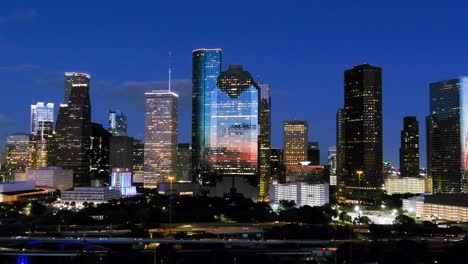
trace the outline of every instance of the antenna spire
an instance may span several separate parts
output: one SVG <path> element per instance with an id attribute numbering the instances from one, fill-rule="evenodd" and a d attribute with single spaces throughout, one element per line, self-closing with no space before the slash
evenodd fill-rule
<path id="1" fill-rule="evenodd" d="M 172 73 L 171 68 L 172 68 L 171 61 L 172 51 L 169 51 L 168 54 L 168 90 L 171 91 L 171 71 Z"/>

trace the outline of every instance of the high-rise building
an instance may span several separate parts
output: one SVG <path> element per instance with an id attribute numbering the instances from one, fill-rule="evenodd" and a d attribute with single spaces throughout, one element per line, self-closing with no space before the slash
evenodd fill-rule
<path id="1" fill-rule="evenodd" d="M 401 132 L 400 162 L 400 173 L 402 177 L 419 177 L 419 126 L 416 117 L 412 116 L 404 117 L 403 128 Z"/>
<path id="2" fill-rule="evenodd" d="M 330 167 L 330 174 L 335 175 L 336 175 L 337 169 L 337 150 L 336 146 L 330 146 L 328 149 L 328 164 Z"/>
<path id="3" fill-rule="evenodd" d="M 336 172 L 339 181 L 343 181 L 343 178 L 345 166 L 345 153 L 346 155 L 345 146 L 345 136 L 344 115 L 344 109 L 340 109 L 337 111 L 336 118 L 336 135 L 337 157 L 337 165 Z"/>
<path id="4" fill-rule="evenodd" d="M 134 138 L 133 145 L 133 159 L 132 157 L 133 165 L 133 171 L 134 175 L 137 174 L 143 174 L 144 172 L 144 144 L 141 140 L 135 139 Z"/>
<path id="5" fill-rule="evenodd" d="M 208 152 L 211 138 L 210 135 L 212 107 L 212 102 L 215 98 L 210 97 L 212 91 L 217 85 L 218 78 L 221 72 L 222 54 L 222 49 L 197 49 L 192 52 L 193 73 L 192 74 L 192 136 L 192 166 L 193 180 L 207 182 L 210 174 Z"/>
<path id="6" fill-rule="evenodd" d="M 260 89 L 260 121 L 259 150 L 259 197 L 264 199 L 268 195 L 268 191 L 271 177 L 270 170 L 270 158 L 271 136 L 271 104 L 270 89 L 269 84 L 265 83 L 259 83 L 258 85 Z"/>
<path id="7" fill-rule="evenodd" d="M 42 102 L 38 102 L 37 104 L 33 105 L 31 105 L 31 134 L 36 135 L 34 136 L 42 135 L 40 134 L 44 133 L 42 129 L 53 130 L 53 126 L 52 128 L 47 127 L 44 127 L 44 123 L 49 122 L 49 123 L 53 123 L 54 119 L 54 104 L 52 103 L 48 103 L 46 104 Z M 45 131 L 45 133 L 50 134 L 49 131 Z"/>
<path id="8" fill-rule="evenodd" d="M 320 165 L 320 147 L 319 142 L 308 142 L 307 151 L 308 157 L 308 161 L 310 161 L 310 165 Z"/>
<path id="9" fill-rule="evenodd" d="M 299 165 L 300 162 L 309 160 L 308 159 L 307 147 L 308 143 L 308 125 L 306 121 L 292 120 L 294 121 L 284 121 L 283 126 L 284 146 L 283 150 L 284 158 L 284 163 L 286 166 L 291 165 Z"/>
<path id="10" fill-rule="evenodd" d="M 91 123 L 91 133 L 89 155 L 89 172 L 91 180 L 96 180 L 100 183 L 99 186 L 103 185 L 108 183 L 111 170 L 109 168 L 109 149 L 111 134 L 100 124 L 95 123 Z"/>
<path id="11" fill-rule="evenodd" d="M 114 168 L 121 168 L 128 169 L 133 172 L 133 154 L 134 138 L 126 136 L 110 136 L 109 156 L 109 160 L 111 169 Z"/>
<path id="12" fill-rule="evenodd" d="M 90 75 L 83 73 L 65 73 L 65 98 L 66 104 L 61 104 L 59 110 L 53 139 L 48 164 L 51 166 L 58 166 L 64 169 L 69 169 L 73 170 L 74 176 L 74 186 L 90 186 L 89 169 L 89 155 L 91 135 L 91 106 L 89 93 L 90 89 Z"/>
<path id="13" fill-rule="evenodd" d="M 270 172 L 272 180 L 276 180 L 280 183 L 282 183 L 286 182 L 285 175 L 285 169 L 284 162 L 283 157 L 284 159 L 283 150 L 281 149 L 275 148 L 271 148 L 270 151 Z"/>
<path id="14" fill-rule="evenodd" d="M 468 77 L 462 77 L 460 78 L 446 80 L 430 84 L 430 115 L 428 118 L 430 122 L 427 122 L 429 135 L 428 157 L 433 183 L 433 191 L 440 193 L 453 193 L 468 192 Z"/>
<path id="15" fill-rule="evenodd" d="M 16 172 L 25 172 L 26 168 L 34 168 L 35 158 L 32 149 L 35 148 L 31 145 L 33 141 L 32 138 L 34 137 L 30 134 L 26 133 L 16 133 L 7 136 L 6 140 L 5 149 L 6 162 L 5 166 L 7 171 L 12 175 Z"/>
<path id="16" fill-rule="evenodd" d="M 192 161 L 192 148 L 190 143 L 179 143 L 177 149 L 177 161 L 175 165 L 175 169 L 176 179 L 178 181 L 191 181 L 192 179 L 191 169 L 192 169 L 191 163 Z"/>
<path id="17" fill-rule="evenodd" d="M 366 64 L 356 66 L 352 69 L 345 71 L 344 76 L 344 121 L 345 153 L 345 162 L 344 166 L 345 172 L 345 185 L 349 188 L 371 191 L 378 190 L 382 190 L 383 179 L 383 164 L 382 125 L 382 72 L 381 68 Z"/>
<path id="18" fill-rule="evenodd" d="M 157 183 L 167 181 L 167 177 L 173 176 L 177 152 L 178 118 L 178 95 L 170 90 L 156 90 L 145 93 L 145 135 L 144 158 L 144 175 L 145 179 L 144 188 L 157 188 Z"/>
<path id="19" fill-rule="evenodd" d="M 112 135 L 117 136 L 127 136 L 127 117 L 119 110 L 109 110 L 109 117 L 108 130 Z"/>

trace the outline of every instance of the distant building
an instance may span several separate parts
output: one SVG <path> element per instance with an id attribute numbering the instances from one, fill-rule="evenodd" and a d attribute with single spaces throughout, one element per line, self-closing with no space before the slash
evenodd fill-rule
<path id="1" fill-rule="evenodd" d="M 468 77 L 462 77 L 453 79 L 440 81 L 430 84 L 430 114 L 426 120 L 427 129 L 428 157 L 429 175 L 432 176 L 433 182 L 434 192 L 439 193 L 468 193 L 468 84 Z"/>
<path id="2" fill-rule="evenodd" d="M 403 194 L 407 193 L 416 194 L 421 194 L 426 193 L 427 189 L 427 178 L 411 177 L 405 177 L 403 178 L 389 178 L 385 179 L 385 189 L 388 195 L 397 194 Z"/>
<path id="3" fill-rule="evenodd" d="M 291 165 L 298 165 L 300 162 L 308 160 L 307 154 L 308 134 L 308 125 L 306 121 L 292 120 L 294 121 L 283 121 L 283 134 L 284 146 L 283 150 L 284 158 L 284 163 L 286 166 Z"/>
<path id="4" fill-rule="evenodd" d="M 109 155 L 109 159 L 111 171 L 114 168 L 127 168 L 133 171 L 133 165 L 134 143 L 134 138 L 126 136 L 110 136 Z"/>
<path id="5" fill-rule="evenodd" d="M 345 156 L 346 152 L 345 140 L 345 136 L 344 113 L 344 109 L 340 109 L 337 111 L 336 118 L 336 137 L 337 155 L 337 159 L 336 172 L 339 181 L 343 181 L 344 179 L 345 165 L 345 160 L 346 160 Z"/>
<path id="6" fill-rule="evenodd" d="M 355 196 L 357 191 L 368 197 L 375 191 L 380 191 L 384 181 L 382 164 L 383 160 L 382 120 L 382 69 L 368 64 L 362 64 L 345 71 L 344 76 L 344 94 L 345 98 L 344 113 L 345 162 L 344 166 L 345 174 L 344 178 L 346 187 L 353 190 L 348 194 Z"/>
<path id="7" fill-rule="evenodd" d="M 270 185 L 270 201 L 274 204 L 278 204 L 282 200 L 294 201 L 297 207 L 301 207 L 307 205 L 312 207 L 317 206 L 322 206 L 329 203 L 329 188 L 328 184 L 310 184 L 302 182 L 298 182 L 296 183 L 290 183 L 282 184 L 274 183 Z"/>
<path id="8" fill-rule="evenodd" d="M 114 168 L 112 171 L 111 178 L 111 182 L 110 186 L 115 190 L 119 190 L 122 196 L 129 196 L 136 195 L 136 187 L 132 185 L 132 175 L 131 171 L 127 168 Z"/>
<path id="9" fill-rule="evenodd" d="M 286 182 L 299 182 L 320 183 L 325 181 L 324 176 L 325 171 L 325 167 L 320 165 L 312 165 L 307 161 L 297 165 L 286 165 Z"/>
<path id="10" fill-rule="evenodd" d="M 191 171 L 192 167 L 191 163 L 192 161 L 192 148 L 190 143 L 180 143 L 178 144 L 177 153 L 177 160 L 175 166 L 175 170 L 176 180 L 179 181 L 191 181 L 192 179 L 192 175 Z"/>
<path id="11" fill-rule="evenodd" d="M 271 148 L 270 151 L 270 172 L 272 180 L 276 180 L 280 183 L 284 183 L 286 181 L 285 178 L 285 169 L 284 162 L 283 157 L 284 159 L 283 150 L 281 149 L 275 148 Z"/>
<path id="12" fill-rule="evenodd" d="M 141 185 L 142 186 L 144 182 L 144 143 L 140 140 L 134 139 L 133 144 L 133 168 L 132 173 L 133 171 L 133 183 L 139 186 Z"/>
<path id="13" fill-rule="evenodd" d="M 328 149 L 328 164 L 330 167 L 330 174 L 335 175 L 336 175 L 337 169 L 337 150 L 336 146 L 330 146 Z"/>
<path id="14" fill-rule="evenodd" d="M 407 211 L 410 214 L 414 214 L 416 217 L 431 221 L 435 220 L 439 221 L 468 222 L 468 194 L 448 194 L 438 193 L 436 194 L 410 198 L 403 200 L 403 210 Z"/>
<path id="15" fill-rule="evenodd" d="M 157 188 L 157 182 L 166 181 L 169 176 L 173 175 L 177 152 L 178 118 L 178 94 L 167 90 L 150 91 L 145 93 L 145 134 L 144 157 L 144 188 Z"/>
<path id="16" fill-rule="evenodd" d="M 36 136 L 40 136 L 45 133 L 50 135 L 53 130 L 53 125 L 49 125 L 45 126 L 44 124 L 53 124 L 54 120 L 54 103 L 48 103 L 46 104 L 42 102 L 38 102 L 37 104 L 31 106 L 31 134 Z"/>
<path id="17" fill-rule="evenodd" d="M 61 200 L 63 203 L 67 202 L 84 203 L 84 202 L 103 203 L 113 200 L 120 199 L 121 197 L 120 191 L 112 189 L 109 187 L 75 187 L 73 190 L 63 191 L 61 196 Z"/>
<path id="18" fill-rule="evenodd" d="M 127 118 L 124 113 L 123 113 L 119 110 L 109 110 L 109 116 L 108 131 L 114 136 L 127 136 Z"/>
<path id="19" fill-rule="evenodd" d="M 6 150 L 5 152 L 6 162 L 5 166 L 8 171 L 12 176 L 16 172 L 25 172 L 26 168 L 35 168 L 35 151 L 33 138 L 31 134 L 25 133 L 16 133 L 7 136 L 5 146 Z"/>
<path id="20" fill-rule="evenodd" d="M 400 162 L 400 173 L 402 177 L 415 177 L 419 176 L 419 125 L 416 117 L 408 116 L 404 118 L 404 126 L 401 132 Z"/>
<path id="21" fill-rule="evenodd" d="M 320 165 L 320 147 L 319 142 L 308 142 L 307 150 L 308 156 L 308 161 L 310 161 L 310 165 Z"/>
<path id="22" fill-rule="evenodd" d="M 34 170 L 26 170 L 26 179 L 29 181 L 34 181 L 38 187 L 42 187 L 42 186 L 55 188 L 61 191 L 67 190 L 73 187 L 73 170 L 65 170 L 59 167 L 44 167 Z"/>
<path id="23" fill-rule="evenodd" d="M 89 155 L 89 176 L 91 180 L 95 180 L 99 181 L 101 186 L 108 183 L 108 179 L 110 174 L 109 163 L 109 147 L 111 134 L 100 124 L 95 123 L 91 123 L 91 131 Z"/>
<path id="24" fill-rule="evenodd" d="M 260 124 L 259 147 L 259 196 L 264 199 L 268 195 L 269 189 L 268 191 L 271 176 L 270 161 L 271 135 L 271 108 L 270 87 L 268 83 L 259 83 L 258 85 L 260 89 L 260 104 L 259 102 L 260 110 L 259 122 Z"/>

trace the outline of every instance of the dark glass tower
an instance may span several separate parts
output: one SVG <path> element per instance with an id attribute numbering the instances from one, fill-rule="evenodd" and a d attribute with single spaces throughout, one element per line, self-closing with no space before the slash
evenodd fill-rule
<path id="1" fill-rule="evenodd" d="M 269 187 L 271 174 L 270 173 L 270 156 L 271 134 L 271 106 L 270 89 L 269 84 L 265 83 L 259 83 L 260 91 L 260 130 L 259 141 L 260 145 L 259 154 L 259 198 L 266 198 L 269 192 L 268 187 Z"/>
<path id="2" fill-rule="evenodd" d="M 177 149 L 177 160 L 175 166 L 175 172 L 177 181 L 191 181 L 191 172 L 192 166 L 191 168 L 192 157 L 191 159 L 192 153 L 192 148 L 190 143 L 179 143 Z"/>
<path id="3" fill-rule="evenodd" d="M 50 158 L 48 162 L 51 165 L 73 170 L 74 178 L 74 186 L 90 186 L 89 169 L 89 154 L 91 134 L 91 125 L 90 121 L 91 113 L 91 108 L 89 92 L 90 88 L 90 75 L 83 73 L 65 73 L 66 96 L 69 90 L 69 98 L 66 104 L 61 104 L 59 110 L 57 118 L 55 135 L 53 140 Z"/>
<path id="4" fill-rule="evenodd" d="M 320 165 L 320 147 L 319 142 L 308 142 L 307 149 L 308 161 L 310 161 L 310 164 L 313 165 Z"/>
<path id="5" fill-rule="evenodd" d="M 206 182 L 209 178 L 210 172 L 208 160 L 208 151 L 210 142 L 211 100 L 211 91 L 215 89 L 217 85 L 217 81 L 218 77 L 221 72 L 222 53 L 222 49 L 197 49 L 192 52 L 193 73 L 192 74 L 192 166 L 193 180 Z"/>
<path id="6" fill-rule="evenodd" d="M 110 110 L 109 113 L 108 131 L 113 135 L 116 136 L 127 136 L 127 118 L 124 113 L 123 113 L 119 110 Z"/>
<path id="7" fill-rule="evenodd" d="M 467 176 L 468 166 L 468 78 L 455 78 L 457 79 L 446 80 L 430 84 L 430 107 L 431 115 L 426 119 L 431 122 L 427 122 L 429 135 L 428 141 L 430 144 L 429 148 L 430 165 L 431 173 L 433 180 L 433 192 L 452 193 L 468 192 L 468 180 Z"/>
<path id="8" fill-rule="evenodd" d="M 97 180 L 100 186 L 109 183 L 109 177 L 110 173 L 109 164 L 109 147 L 111 134 L 100 124 L 95 123 L 91 123 L 91 136 L 90 140 L 89 163 L 89 172 L 91 180 Z"/>
<path id="9" fill-rule="evenodd" d="M 336 173 L 339 181 L 343 181 L 342 177 L 344 173 L 345 160 L 345 146 L 344 115 L 344 110 L 340 108 L 337 112 L 336 117 L 336 134 L 337 156 L 337 169 Z"/>
<path id="10" fill-rule="evenodd" d="M 115 168 L 124 168 L 133 171 L 133 152 L 134 138 L 126 136 L 112 136 L 110 139 L 109 157 L 110 163 L 110 171 Z"/>
<path id="11" fill-rule="evenodd" d="M 412 116 L 407 116 L 409 117 L 404 117 L 403 128 L 401 132 L 400 162 L 400 172 L 402 177 L 417 177 L 419 174 L 419 125 L 416 117 Z"/>
<path id="12" fill-rule="evenodd" d="M 345 96 L 344 119 L 345 149 L 345 162 L 344 167 L 346 175 L 344 180 L 346 186 L 354 189 L 371 190 L 381 189 L 383 182 L 383 176 L 382 116 L 382 72 L 381 68 L 366 64 L 356 66 L 352 69 L 345 71 L 344 78 L 344 92 Z"/>
<path id="13" fill-rule="evenodd" d="M 285 172 L 284 159 L 283 149 L 271 148 L 270 151 L 270 170 L 271 176 L 273 180 L 276 180 L 280 183 L 285 183 Z"/>

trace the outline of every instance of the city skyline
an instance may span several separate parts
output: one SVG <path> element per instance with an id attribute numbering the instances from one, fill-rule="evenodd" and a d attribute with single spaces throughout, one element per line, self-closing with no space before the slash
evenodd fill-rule
<path id="1" fill-rule="evenodd" d="M 272 102 L 272 147 L 280 147 L 282 142 L 281 124 L 285 120 L 295 119 L 308 120 L 310 141 L 320 141 L 322 164 L 326 159 L 326 149 L 335 142 L 334 135 L 327 131 L 335 131 L 335 112 L 342 104 L 342 72 L 353 65 L 368 62 L 383 68 L 384 159 L 398 164 L 398 154 L 402 116 L 415 115 L 424 127 L 424 118 L 429 111 L 429 83 L 457 77 L 464 72 L 465 66 L 459 59 L 467 53 L 461 48 L 466 41 L 463 37 L 451 48 L 438 41 L 434 44 L 427 44 L 427 36 L 447 32 L 447 25 L 451 26 L 451 33 L 461 30 L 456 22 L 463 16 L 448 5 L 437 6 L 437 13 L 431 3 L 424 7 L 410 3 L 404 10 L 396 11 L 403 4 L 397 1 L 395 8 L 389 8 L 389 12 L 401 14 L 402 22 L 397 21 L 392 28 L 388 18 L 381 18 L 375 23 L 383 26 L 382 40 L 373 40 L 366 46 L 359 47 L 365 39 L 347 47 L 345 43 L 333 44 L 333 32 L 341 39 L 357 32 L 344 33 L 338 27 L 343 20 L 327 25 L 320 29 L 308 28 L 316 18 L 318 10 L 331 10 L 327 3 L 322 6 L 307 5 L 301 10 L 296 6 L 286 6 L 287 11 L 298 11 L 297 17 L 284 27 L 289 28 L 296 26 L 297 31 L 282 32 L 283 26 L 274 23 L 281 33 L 291 37 L 291 47 L 298 47 L 297 51 L 278 54 L 280 61 L 293 65 L 292 69 L 284 69 L 284 63 L 272 63 L 276 60 L 271 58 L 279 44 L 268 43 L 256 44 L 249 48 L 237 41 L 229 43 L 218 40 L 213 36 L 178 45 L 176 38 L 164 45 L 148 46 L 139 42 L 135 46 L 142 47 L 142 54 L 137 54 L 138 60 L 129 59 L 123 46 L 116 47 L 123 50 L 122 59 L 129 62 L 128 66 L 123 65 L 113 66 L 115 53 L 104 50 L 106 41 L 98 36 L 97 45 L 85 59 L 78 57 L 91 47 L 79 40 L 68 48 L 61 49 L 55 44 L 47 42 L 47 36 L 33 49 L 14 40 L 14 36 L 5 37 L 17 51 L 10 54 L 3 49 L 5 57 L 0 74 L 0 86 L 14 89 L 5 95 L 7 103 L 0 107 L 1 125 L 0 137 L 5 138 L 7 134 L 28 131 L 28 105 L 40 101 L 52 102 L 58 106 L 63 102 L 63 72 L 73 70 L 89 72 L 93 75 L 91 95 L 94 122 L 106 124 L 107 110 L 117 108 L 128 114 L 130 136 L 143 139 L 143 92 L 166 87 L 167 51 L 173 50 L 174 90 L 181 95 L 180 133 L 179 142 L 190 142 L 190 122 L 191 76 L 190 51 L 200 47 L 219 47 L 226 51 L 223 72 L 231 63 L 241 63 L 254 74 L 256 82 L 270 82 Z M 31 5 L 31 21 L 19 22 L 0 20 L 20 32 L 29 32 L 39 26 L 55 22 L 49 19 L 47 8 Z M 409 33 L 422 24 L 409 16 L 417 7 L 419 12 L 447 21 L 443 24 L 431 20 L 423 19 L 428 24 L 416 32 L 417 37 L 410 37 Z M 258 26 L 265 26 L 279 11 L 279 5 L 267 8 L 271 13 L 265 21 L 253 23 Z M 351 7 L 346 4 L 330 14 L 331 18 L 341 15 L 346 8 L 356 11 L 363 3 Z M 304 33 L 312 33 L 331 38 L 315 44 L 310 41 L 319 38 L 299 37 Z M 268 27 L 258 36 L 270 41 L 275 36 L 274 27 Z M 421 165 L 425 167 L 425 132 L 421 128 Z M 14 5 L 7 8 L 0 16 L 5 17 L 20 11 Z M 409 37 L 404 45 L 391 40 L 395 34 Z M 63 54 L 72 48 L 78 52 L 65 61 Z M 232 22 L 223 21 L 213 29 L 206 29 L 210 33 L 222 26 L 230 26 Z M 137 72 L 129 68 L 139 60 L 144 62 Z M 142 94 L 126 97 L 130 88 L 136 88 Z M 365 11 L 379 10 L 385 7 L 368 6 Z M 90 15 L 92 20 L 101 20 L 93 10 Z M 349 22 L 357 26 L 364 25 L 364 20 Z M 141 58 L 144 52 L 152 54 L 147 60 Z M 316 52 L 324 48 L 324 55 L 315 57 Z M 123 12 L 125 6 L 117 6 L 116 13 Z M 197 6 L 188 4 L 187 9 L 199 10 Z M 173 25 L 174 32 L 181 26 L 180 22 Z M 160 10 L 175 8 L 171 3 Z M 39 54 L 38 47 L 44 47 L 44 55 Z M 79 10 L 73 10 L 70 16 L 78 15 Z M 150 27 L 143 27 L 141 32 L 148 32 Z M 172 33 L 157 31 L 161 36 Z M 253 10 L 260 9 L 260 5 L 253 5 Z M 91 35 L 96 36 L 99 31 L 91 31 Z M 308 18 L 307 11 L 312 11 L 312 17 Z M 303 52 L 303 56 L 298 57 L 296 52 Z M 191 33 L 182 38 L 191 39 Z M 40 37 L 32 33 L 32 39 Z M 304 75 L 307 71 L 315 74 Z M 411 74 L 406 71 L 411 66 Z M 127 27 L 124 33 L 130 34 Z M 220 38 L 229 36 L 223 33 Z M 23 56 L 18 53 L 27 51 Z M 125 20 L 132 16 L 124 16 Z M 368 29 L 374 31 L 376 27 Z"/>

